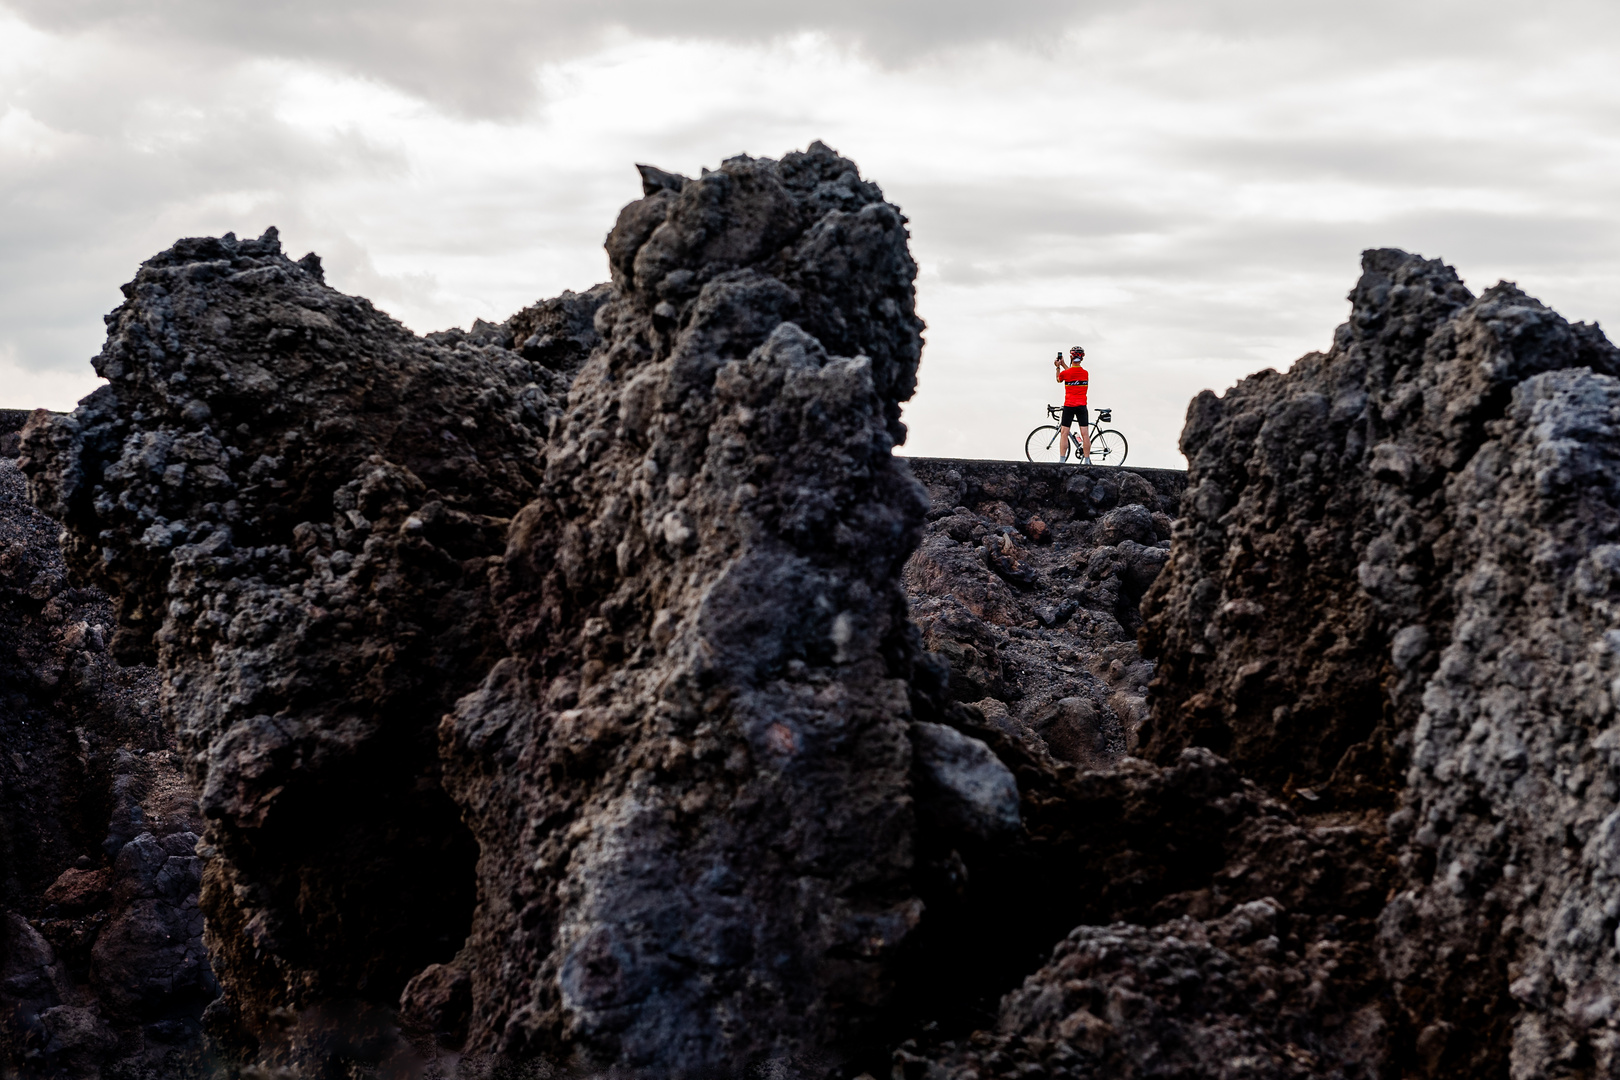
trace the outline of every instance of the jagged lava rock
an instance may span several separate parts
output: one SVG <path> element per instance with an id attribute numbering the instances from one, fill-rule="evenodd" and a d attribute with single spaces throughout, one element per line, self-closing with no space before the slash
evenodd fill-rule
<path id="1" fill-rule="evenodd" d="M 1100 1080 L 1104 1077 L 1328 1078 L 1373 1080 L 1396 1061 L 1377 949 L 1378 916 L 1388 891 L 1389 861 L 1381 831 L 1352 816 L 1307 818 L 1267 794 L 1205 748 L 1189 748 L 1166 768 L 1123 756 L 1103 768 L 1081 769 L 1038 753 L 993 727 L 969 727 L 1013 767 L 1022 797 L 1025 838 L 997 852 L 969 854 L 959 909 L 937 904 L 923 926 L 936 931 L 917 992 L 934 997 L 932 1013 L 894 1053 L 895 1075 L 920 1080 L 1046 1075 Z M 998 1003 L 972 1000 L 974 985 L 1008 990 Z M 937 985 L 961 984 L 964 966 L 972 976 L 950 996 L 938 996 Z"/>
<path id="2" fill-rule="evenodd" d="M 923 539 L 902 577 L 926 647 L 950 661 L 950 697 L 978 708 L 988 720 L 1039 753 L 1083 765 L 1104 765 L 1128 750 L 1146 713 L 1145 691 L 1153 670 L 1136 649 L 1137 605 L 1168 557 L 1169 537 L 1186 476 L 1173 470 L 1092 468 L 1035 463 L 910 459 L 912 470 L 928 491 L 932 503 Z"/>
<path id="3" fill-rule="evenodd" d="M 1328 353 L 1306 355 L 1287 373 L 1261 372 L 1220 398 L 1206 392 L 1192 404 L 1182 446 L 1190 461 L 1189 491 L 1168 564 L 1144 603 L 1146 652 L 1159 658 L 1147 752 L 1167 761 L 1188 745 L 1210 745 L 1278 792 L 1306 788 L 1326 806 L 1368 806 L 1386 816 L 1399 871 L 1381 920 L 1380 961 L 1398 1007 L 1396 1044 L 1412 1068 L 1431 1076 L 1597 1076 L 1618 1070 L 1614 882 L 1620 863 L 1620 774 L 1616 774 L 1620 501 L 1620 355 L 1595 326 L 1569 323 L 1507 282 L 1475 298 L 1443 263 L 1384 249 L 1366 252 L 1351 314 Z"/>
<path id="4" fill-rule="evenodd" d="M 24 478 L 9 456 L 0 456 L 0 667 L 0 912 L 0 1070 L 9 1075 L 89 1076 L 108 1065 L 173 1077 L 195 1075 L 203 1050 L 201 1013 L 218 991 L 207 961 L 197 900 L 201 861 L 194 849 L 202 824 L 196 801 L 159 719 L 157 674 L 149 667 L 119 665 L 105 647 L 114 627 L 113 607 L 99 589 L 71 582 L 57 542 L 60 525 L 27 503 Z"/>
<path id="5" fill-rule="evenodd" d="M 475 846 L 437 780 L 436 727 L 441 715 L 489 669 L 501 647 L 486 584 L 511 515 L 530 498 L 540 477 L 539 449 L 573 369 L 594 340 L 582 332 L 606 290 L 561 298 L 547 310 L 531 310 L 525 329 L 570 328 L 534 362 L 514 352 L 511 328 L 486 324 L 419 338 L 369 304 L 326 287 L 318 258 L 287 259 L 273 229 L 258 240 L 188 239 L 144 263 L 115 312 L 95 369 L 110 381 L 66 417 L 41 417 L 23 435 L 34 500 L 64 522 L 69 563 L 117 597 L 119 655 L 158 660 L 164 717 L 175 730 L 203 805 L 211 854 L 201 896 L 215 968 L 227 992 L 213 1018 L 249 1041 L 264 1034 L 272 1010 L 349 997 L 391 1005 L 412 973 L 455 954 L 471 918 Z"/>
<path id="6" fill-rule="evenodd" d="M 891 449 L 899 434 L 898 405 L 912 393 L 920 346 L 904 217 L 850 163 L 820 144 L 777 161 L 737 157 L 694 180 L 644 168 L 645 198 L 626 207 L 606 243 L 617 293 L 596 318 L 603 342 L 576 378 L 538 497 L 515 517 L 499 592 L 511 654 L 444 724 L 448 783 L 480 840 L 480 904 L 466 956 L 475 1001 L 468 1049 L 665 1077 L 738 1075 L 772 1061 L 816 1075 L 846 1059 L 892 991 L 894 956 L 923 911 L 912 881 L 911 684 L 920 652 L 897 580 L 928 502 Z"/>
<path id="7" fill-rule="evenodd" d="M 1206 1061 L 1248 1061 L 1249 1076 L 1316 1075 L 1375 1075 L 1385 1052 L 1374 941 L 1386 862 L 1379 839 L 1338 822 L 1305 821 L 1206 751 L 1192 751 L 1161 769 L 1129 756 L 1146 713 L 1145 691 L 1154 666 L 1136 651 L 1137 604 L 1166 560 L 1186 474 L 1039 464 L 911 459 L 933 502 L 925 536 L 903 576 L 925 644 L 950 658 L 950 695 L 970 708 L 958 725 L 987 742 L 1017 776 L 1024 830 L 997 843 L 921 851 L 919 861 L 947 886 L 932 891 L 905 994 L 923 1045 L 910 1044 L 898 1054 L 903 1074 L 1012 1075 L 1037 1064 L 1057 1075 L 1152 1075 Z M 1110 962 L 1087 972 L 1081 993 L 1073 960 L 1052 957 L 1053 944 L 1071 937 L 1100 944 Z M 1268 933 L 1235 941 L 1227 925 L 1233 907 L 1247 902 L 1266 905 Z M 1165 993 L 1140 991 L 1144 971 L 1184 973 Z M 1200 939 L 1199 950 L 1179 951 L 1188 935 Z"/>
<path id="8" fill-rule="evenodd" d="M 0 409 L 0 459 L 15 459 L 20 448 L 20 436 L 31 415 L 30 410 Z"/>

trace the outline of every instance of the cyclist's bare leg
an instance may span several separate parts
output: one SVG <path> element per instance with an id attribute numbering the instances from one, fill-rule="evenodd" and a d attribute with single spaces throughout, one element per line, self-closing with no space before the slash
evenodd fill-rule
<path id="1" fill-rule="evenodd" d="M 1089 460 L 1091 449 L 1090 429 L 1086 427 L 1081 427 L 1082 459 Z"/>
<path id="2" fill-rule="evenodd" d="M 1072 439 L 1071 438 L 1069 425 L 1065 424 L 1060 429 L 1060 456 L 1065 459 L 1069 456 Z"/>

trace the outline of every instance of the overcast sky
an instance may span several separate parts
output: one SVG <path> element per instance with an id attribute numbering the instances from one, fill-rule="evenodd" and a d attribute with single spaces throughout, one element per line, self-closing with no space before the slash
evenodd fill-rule
<path id="1" fill-rule="evenodd" d="M 1095 403 L 1112 406 L 1136 464 L 1182 466 L 1176 443 L 1190 396 L 1328 345 L 1366 246 L 1399 246 L 1452 262 L 1476 292 L 1507 277 L 1570 317 L 1620 325 L 1620 5 L 1604 2 L 1212 0 L 999 0 L 823 0 L 819 3 L 455 0 L 0 0 L 0 407 L 68 407 L 97 383 L 87 361 L 103 339 L 102 319 L 139 263 L 181 236 L 280 229 L 290 255 L 319 251 L 334 287 L 366 296 L 419 332 L 506 316 L 524 304 L 608 277 L 601 242 L 621 205 L 639 195 L 636 161 L 690 173 L 736 153 L 776 156 L 820 138 L 851 158 L 909 215 L 927 343 L 906 453 L 1013 457 L 1055 393 L 1049 359 L 1075 342 L 1087 346 Z"/>

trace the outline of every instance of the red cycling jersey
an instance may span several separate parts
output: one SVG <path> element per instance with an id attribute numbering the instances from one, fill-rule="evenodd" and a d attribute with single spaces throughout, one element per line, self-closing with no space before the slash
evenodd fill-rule
<path id="1" fill-rule="evenodd" d="M 1066 386 L 1064 405 L 1068 407 L 1087 405 L 1087 398 L 1089 375 L 1086 369 L 1078 365 L 1074 365 L 1059 372 L 1057 378 Z"/>

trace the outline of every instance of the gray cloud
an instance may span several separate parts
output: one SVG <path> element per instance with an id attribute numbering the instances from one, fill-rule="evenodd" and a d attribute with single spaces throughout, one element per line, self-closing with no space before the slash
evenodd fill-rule
<path id="1" fill-rule="evenodd" d="M 1620 10 L 1606 0 L 1544 0 L 1533 7 L 1493 0 L 1358 0 L 1356 4 L 1301 3 L 1296 0 L 1201 0 L 1196 4 L 1173 0 L 1148 0 L 1147 7 L 1167 32 L 1195 31 L 1229 41 L 1305 42 L 1311 47 L 1297 50 L 1306 73 L 1321 83 L 1331 83 L 1347 73 L 1342 69 L 1311 66 L 1311 57 L 1325 42 L 1362 72 L 1382 70 L 1416 57 L 1437 65 L 1456 58 L 1494 57 L 1496 73 L 1506 88 L 1531 60 L 1550 55 L 1568 55 L 1603 39 L 1620 25 Z M 1419 89 L 1415 105 L 1429 94 L 1444 97 L 1443 82 Z M 1219 83 L 1242 78 L 1243 72 L 1203 72 Z"/>
<path id="2" fill-rule="evenodd" d="M 534 65 L 596 48 L 614 31 L 649 38 L 758 43 L 802 32 L 819 32 L 884 63 L 905 63 L 955 47 L 999 41 L 1057 56 L 1063 30 L 1126 12 L 1162 29 L 1165 38 L 1197 32 L 1228 40 L 1333 39 L 1362 66 L 1388 65 L 1416 53 L 1433 59 L 1500 50 L 1504 78 L 1529 56 L 1579 44 L 1582 37 L 1614 31 L 1620 19 L 1608 0 L 1555 0 L 1505 19 L 1472 0 L 1363 0 L 1352 7 L 1281 0 L 1014 0 L 822 0 L 815 4 L 762 3 L 757 0 L 705 0 L 676 4 L 661 0 L 185 0 L 138 4 L 122 0 L 0 0 L 0 6 L 53 33 L 102 33 L 213 64 L 256 56 L 326 64 L 337 70 L 381 81 L 438 105 L 472 115 L 512 116 L 532 107 Z M 1179 80 L 1193 93 L 1243 73 L 1193 68 Z M 1129 61 L 1129 57 L 1061 56 L 1067 64 Z"/>
<path id="3" fill-rule="evenodd" d="M 1165 148 L 1163 156 L 1168 167 L 1215 169 L 1232 180 L 1308 181 L 1337 180 L 1356 182 L 1374 181 L 1385 187 L 1431 188 L 1436 186 L 1500 188 L 1505 185 L 1538 182 L 1583 156 L 1585 150 L 1549 136 L 1526 145 L 1526 140 L 1417 134 L 1393 137 L 1383 132 L 1349 131 L 1309 136 L 1189 139 Z"/>
<path id="4" fill-rule="evenodd" d="M 1150 207 L 1124 197 L 1122 192 L 1077 190 L 1073 181 L 1012 174 L 974 183 L 960 181 L 908 183 L 893 187 L 892 195 L 902 200 L 916 231 L 926 231 L 935 245 L 952 252 L 1019 252 L 1024 245 L 1043 245 L 1054 240 L 1087 240 L 1164 231 L 1188 220 L 1182 207 Z"/>
<path id="5" fill-rule="evenodd" d="M 1487 267 L 1520 275 L 1527 288 L 1576 268 L 1620 267 L 1620 218 L 1615 215 L 1514 211 L 1416 210 L 1349 221 L 1273 221 L 1239 216 L 1211 219 L 1180 213 L 1152 221 L 1154 244 L 1139 248 L 1126 228 L 1067 231 L 1060 213 L 1048 231 L 1037 228 L 1043 204 L 1035 198 L 1025 208 L 1035 220 L 1024 234 L 1012 231 L 1001 241 L 971 229 L 945 228 L 922 239 L 923 251 L 946 253 L 938 274 L 947 283 L 962 285 L 1033 283 L 1058 280 L 1089 281 L 1142 292 L 1275 279 L 1284 266 L 1290 275 L 1320 278 L 1335 299 L 1352 281 L 1360 251 L 1372 247 L 1398 247 L 1468 268 Z M 1195 324 L 1214 332 L 1234 329 L 1229 316 L 1243 302 L 1226 299 L 1218 311 L 1169 311 L 1165 325 Z M 1267 316 L 1279 326 L 1293 322 L 1290 311 Z M 1476 291 L 1494 283 L 1495 278 L 1470 282 Z M 982 197 L 1002 196 L 986 187 Z"/>
<path id="6" fill-rule="evenodd" d="M 109 246 L 128 250 L 131 239 L 148 237 L 141 259 L 173 239 L 154 242 L 153 227 L 175 210 L 228 191 L 259 193 L 257 202 L 283 200 L 269 195 L 291 176 L 341 169 L 346 163 L 341 148 L 315 146 L 270 122 L 245 123 L 239 118 L 205 126 L 197 143 L 151 152 L 88 143 L 36 163 L 9 163 L 0 180 L 0 337 L 36 364 L 55 367 L 78 362 L 95 350 L 101 329 L 85 310 L 108 310 L 118 302 L 117 285 L 134 271 L 134 261 L 127 260 L 121 277 L 108 277 L 103 256 Z"/>
<path id="7" fill-rule="evenodd" d="M 111 309 L 120 299 L 117 288 L 140 260 L 173 242 L 176 230 L 195 225 L 197 218 L 246 218 L 261 226 L 277 218 L 285 225 L 299 219 L 299 193 L 311 182 L 343 176 L 376 176 L 398 171 L 400 159 L 356 130 L 320 139 L 280 121 L 258 98 L 257 91 L 181 61 L 155 67 L 149 78 L 147 56 L 125 56 L 11 89 L 1 107 L 20 107 L 47 132 L 48 149 L 37 153 L 0 153 L 0 345 L 35 367 L 76 367 L 97 348 L 102 329 L 91 313 Z M 146 116 L 184 109 L 182 122 L 150 125 Z M 123 265 L 109 274 L 110 253 Z"/>
<path id="8" fill-rule="evenodd" d="M 992 5 L 973 0 L 823 0 L 813 5 L 728 0 L 675 4 L 662 0 L 593 0 L 589 2 L 532 2 L 521 0 L 263 0 L 172 0 L 166 3 L 132 5 L 125 0 L 5 0 L 1 5 L 47 31 L 71 33 L 107 33 L 171 51 L 200 50 L 214 63 L 249 57 L 272 57 L 325 64 L 346 73 L 376 79 L 447 108 L 474 115 L 512 116 L 533 106 L 535 65 L 598 47 L 615 30 L 650 38 L 761 42 L 800 32 L 821 32 L 878 58 L 897 63 L 953 45 L 999 40 L 1027 42 L 1096 12 L 1120 7 L 1126 0 L 1008 0 Z M 649 78 L 648 94 L 661 91 Z"/>
<path id="9" fill-rule="evenodd" d="M 1400 215 L 1382 223 L 1382 230 L 1392 238 L 1389 245 L 1446 253 L 1446 258 L 1463 265 L 1487 263 L 1505 267 L 1516 267 L 1525 274 L 1559 268 L 1620 262 L 1620 224 L 1613 216 L 1579 215 L 1556 212 L 1493 213 L 1481 211 L 1437 211 Z"/>
<path id="10" fill-rule="evenodd" d="M 524 301 L 602 278 L 601 237 L 636 186 L 635 159 L 688 170 L 735 152 L 777 154 L 821 136 L 860 161 L 911 218 L 929 344 L 911 444 L 920 451 L 996 454 L 1015 444 L 1047 389 L 1049 351 L 1083 339 L 1110 362 L 1110 386 L 1145 459 L 1171 465 L 1186 396 L 1326 344 L 1363 247 L 1398 245 L 1455 262 L 1477 289 L 1507 275 L 1576 318 L 1610 314 L 1620 274 L 1610 158 L 1620 130 L 1612 4 L 1562 0 L 1530 9 L 1500 0 L 1365 0 L 1350 8 L 1285 0 L 1060 0 L 783 4 L 722 0 L 676 5 L 620 0 L 591 5 L 500 0 L 281 0 L 254 4 L 216 0 L 0 0 L 49 36 L 49 59 L 32 65 L 0 56 L 0 366 L 81 371 L 134 264 L 183 235 L 280 226 L 290 246 L 320 250 L 336 286 L 370 296 L 420 329 L 505 315 Z M 4 141 L 6 122 L 44 128 L 45 149 Z"/>

